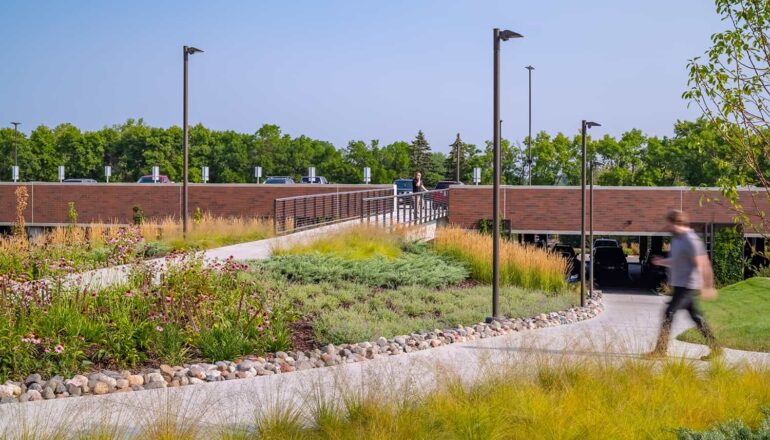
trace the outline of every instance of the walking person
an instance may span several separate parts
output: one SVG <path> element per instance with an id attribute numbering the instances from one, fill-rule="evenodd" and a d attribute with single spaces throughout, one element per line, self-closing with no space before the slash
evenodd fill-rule
<path id="1" fill-rule="evenodd" d="M 661 358 L 666 356 L 673 318 L 678 310 L 687 310 L 700 331 L 703 335 L 711 351 L 701 360 L 710 360 L 720 356 L 722 351 L 699 309 L 695 298 L 699 291 L 703 298 L 716 298 L 716 293 L 713 282 L 713 273 L 703 242 L 689 226 L 688 216 L 682 210 L 670 210 L 666 216 L 667 224 L 666 230 L 672 234 L 670 253 L 668 258 L 654 257 L 651 262 L 656 265 L 668 267 L 668 280 L 673 289 L 673 296 L 666 309 L 657 342 L 654 350 L 644 355 L 645 358 L 652 359 Z"/>
<path id="2" fill-rule="evenodd" d="M 416 218 L 419 222 L 422 211 L 423 197 L 417 193 L 427 191 L 424 185 L 422 179 L 421 172 L 417 171 L 414 178 L 412 182 L 413 189 L 413 193 L 416 194 L 413 199 Z"/>

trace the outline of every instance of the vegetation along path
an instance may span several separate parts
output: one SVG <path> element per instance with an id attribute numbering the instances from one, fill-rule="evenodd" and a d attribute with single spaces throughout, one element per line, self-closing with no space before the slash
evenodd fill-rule
<path id="1" fill-rule="evenodd" d="M 604 296 L 605 311 L 596 318 L 575 324 L 530 331 L 515 332 L 509 335 L 454 344 L 413 353 L 327 368 L 312 369 L 286 374 L 204 384 L 196 386 L 152 390 L 136 393 L 121 393 L 77 399 L 62 399 L 3 405 L 0 409 L 0 434 L 21 426 L 34 426 L 36 430 L 59 426 L 69 420 L 81 427 L 83 414 L 89 414 L 88 420 L 104 423 L 108 421 L 131 427 L 143 427 L 164 417 L 175 420 L 193 419 L 198 423 L 225 425 L 253 423 L 256 413 L 282 408 L 302 408 L 313 404 L 314 399 L 333 400 L 335 390 L 346 386 L 361 394 L 383 396 L 410 392 L 421 393 L 432 390 L 447 372 L 469 383 L 484 377 L 491 367 L 512 361 L 519 365 L 534 365 L 545 360 L 574 362 L 583 359 L 602 359 L 622 361 L 635 358 L 654 344 L 666 297 L 606 292 Z M 725 359 L 730 364 L 747 363 L 770 366 L 770 354 L 726 350 Z M 671 356 L 694 360 L 706 353 L 706 347 L 675 340 L 669 352 Z M 691 325 L 686 316 L 679 314 L 674 323 L 674 332 L 685 331 Z"/>

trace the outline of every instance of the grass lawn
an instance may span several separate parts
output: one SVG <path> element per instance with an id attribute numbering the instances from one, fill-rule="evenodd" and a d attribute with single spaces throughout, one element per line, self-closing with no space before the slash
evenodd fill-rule
<path id="1" fill-rule="evenodd" d="M 720 343 L 729 348 L 754 351 L 770 352 L 770 285 L 770 279 L 764 278 L 752 278 L 720 289 L 718 300 L 711 302 L 700 302 L 707 320 L 714 329 Z M 696 329 L 691 329 L 677 336 L 679 340 L 701 344 L 706 343 Z"/>

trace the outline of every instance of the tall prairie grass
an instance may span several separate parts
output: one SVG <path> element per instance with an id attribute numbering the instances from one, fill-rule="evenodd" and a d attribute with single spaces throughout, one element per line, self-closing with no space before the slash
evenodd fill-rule
<path id="1" fill-rule="evenodd" d="M 380 227 L 362 225 L 345 228 L 339 231 L 327 234 L 308 243 L 295 245 L 287 247 L 278 247 L 273 250 L 273 255 L 288 255 L 311 254 L 332 255 L 351 260 L 363 260 L 375 257 L 381 257 L 392 259 L 400 256 L 405 242 L 403 234 L 398 232 L 392 232 Z"/>
<path id="2" fill-rule="evenodd" d="M 510 241 L 502 241 L 500 251 L 500 280 L 502 284 L 553 292 L 561 292 L 567 287 L 566 276 L 568 269 L 568 262 L 559 255 L 531 246 L 524 246 Z M 484 283 L 490 283 L 492 279 L 492 237 L 478 232 L 455 227 L 437 228 L 434 248 L 439 252 L 456 258 L 467 264 L 472 278 Z"/>
<path id="3" fill-rule="evenodd" d="M 20 235 L 0 236 L 0 273 L 20 274 L 26 273 L 36 277 L 42 274 L 47 261 L 63 259 L 71 263 L 75 270 L 88 270 L 106 265 L 111 247 L 120 240 L 126 229 L 125 225 L 106 223 L 92 223 L 90 224 L 73 224 L 52 228 L 28 241 L 26 234 Z M 191 221 L 187 239 L 183 237 L 181 222 L 173 218 L 165 218 L 147 222 L 138 226 L 138 234 L 144 244 L 152 245 L 154 252 L 148 253 L 137 247 L 137 257 L 150 256 L 158 256 L 169 250 L 206 249 L 267 238 L 273 235 L 272 223 L 269 219 L 257 218 L 233 218 L 215 217 L 204 213 L 199 219 Z"/>
<path id="4" fill-rule="evenodd" d="M 197 221 L 190 221 L 187 239 L 184 239 L 181 222 L 174 218 L 163 218 L 151 224 L 141 224 L 142 235 L 149 241 L 159 241 L 167 244 L 174 249 L 184 249 L 191 248 L 204 249 L 263 239 L 272 236 L 273 232 L 272 220 L 263 218 L 225 217 L 219 217 L 204 213 Z"/>

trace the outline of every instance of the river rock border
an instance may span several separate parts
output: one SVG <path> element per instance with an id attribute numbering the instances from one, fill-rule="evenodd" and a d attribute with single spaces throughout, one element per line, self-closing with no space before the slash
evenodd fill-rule
<path id="1" fill-rule="evenodd" d="M 105 394 L 190 385 L 270 375 L 357 362 L 429 349 L 451 344 L 504 335 L 515 332 L 569 324 L 593 318 L 604 310 L 600 292 L 595 292 L 595 298 L 588 299 L 585 307 L 575 307 L 558 312 L 544 313 L 534 317 L 497 320 L 491 323 L 480 323 L 470 326 L 459 325 L 455 328 L 397 336 L 391 339 L 380 337 L 376 341 L 353 344 L 331 345 L 310 351 L 297 351 L 279 352 L 262 357 L 250 357 L 237 361 L 221 361 L 213 364 L 201 363 L 178 366 L 161 365 L 159 369 L 147 369 L 138 373 L 105 370 L 88 375 L 77 375 L 69 379 L 58 376 L 45 380 L 38 374 L 31 374 L 22 382 L 6 381 L 0 388 L 0 404 Z"/>

